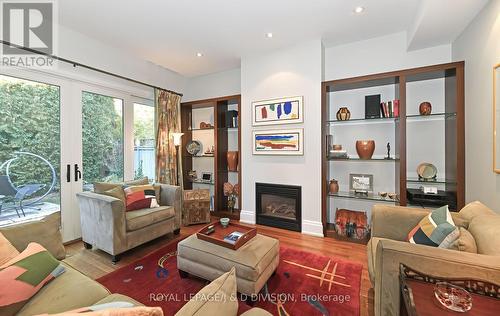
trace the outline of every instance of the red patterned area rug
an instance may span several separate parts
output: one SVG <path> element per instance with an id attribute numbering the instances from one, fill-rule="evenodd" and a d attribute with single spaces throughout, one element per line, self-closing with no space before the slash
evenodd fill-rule
<path id="1" fill-rule="evenodd" d="M 341 260 L 281 246 L 280 251 L 280 262 L 276 274 L 270 278 L 254 305 L 262 308 L 277 316 L 280 307 L 290 316 L 301 315 L 327 315 L 344 316 L 359 315 L 360 303 L 360 288 L 362 265 L 357 263 Z M 130 264 L 102 277 L 97 280 L 114 293 L 120 293 L 131 297 L 147 306 L 160 306 L 166 315 L 173 315 L 195 294 L 209 282 L 191 276 L 187 278 L 180 278 L 177 268 L 176 251 L 179 240 L 175 240 L 164 247 Z M 245 303 L 240 301 L 238 314 L 251 308 Z"/>

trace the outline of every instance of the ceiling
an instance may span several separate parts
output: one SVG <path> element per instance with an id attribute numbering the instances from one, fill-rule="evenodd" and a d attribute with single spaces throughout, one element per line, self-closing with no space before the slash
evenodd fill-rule
<path id="1" fill-rule="evenodd" d="M 58 3 L 60 13 L 59 22 L 67 27 L 141 58 L 190 77 L 227 70 L 239 67 L 241 57 L 271 51 L 302 41 L 321 38 L 326 47 L 403 31 L 407 31 L 409 35 L 408 45 L 411 50 L 451 42 L 489 0 L 254 0 L 248 1 L 234 0 L 65 0 Z M 353 12 L 355 6 L 362 6 L 366 9 L 360 15 Z M 273 32 L 273 38 L 266 38 L 266 32 Z M 203 57 L 196 57 L 197 52 L 203 53 Z M 437 2 L 441 5 L 430 5 Z"/>

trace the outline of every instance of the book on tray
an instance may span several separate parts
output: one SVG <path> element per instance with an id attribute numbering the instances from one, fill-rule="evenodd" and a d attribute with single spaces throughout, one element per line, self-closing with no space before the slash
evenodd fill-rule
<path id="1" fill-rule="evenodd" d="M 242 232 L 235 231 L 224 237 L 224 241 L 229 242 L 227 243 L 235 244 L 237 241 L 243 234 Z"/>

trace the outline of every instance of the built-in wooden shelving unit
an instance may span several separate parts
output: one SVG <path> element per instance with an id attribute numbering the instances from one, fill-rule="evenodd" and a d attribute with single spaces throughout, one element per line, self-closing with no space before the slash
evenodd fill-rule
<path id="1" fill-rule="evenodd" d="M 407 198 L 407 189 L 416 188 L 424 184 L 436 186 L 456 197 L 456 209 L 463 208 L 465 201 L 465 165 L 464 124 L 465 120 L 464 103 L 464 61 L 383 73 L 323 82 L 322 87 L 322 193 L 322 219 L 325 236 L 335 236 L 333 215 L 336 209 L 362 202 L 368 212 L 370 203 L 386 203 L 404 206 L 422 207 L 423 205 L 411 205 Z M 399 99 L 399 117 L 364 119 L 364 95 L 382 94 L 382 101 Z M 360 195 L 349 192 L 347 180 L 349 173 L 367 174 L 374 173 L 374 192 L 367 195 Z M 354 147 L 355 139 L 373 139 L 377 137 L 375 155 L 369 160 L 359 160 Z M 434 163 L 438 168 L 437 180 L 432 181 L 423 181 L 418 179 L 415 169 L 419 162 Z M 329 157 L 327 135 L 333 135 L 336 144 L 346 145 L 350 155 L 348 159 L 333 159 Z M 419 102 L 428 101 L 432 98 L 433 111 L 431 115 L 421 116 L 418 110 Z M 347 121 L 338 121 L 335 115 L 340 106 L 351 109 L 351 119 Z M 340 192 L 331 194 L 328 189 L 328 181 L 333 178 L 340 179 Z M 380 197 L 378 190 L 386 192 L 394 192 L 399 197 L 395 200 Z M 390 142 L 392 149 L 392 160 L 384 159 L 386 142 Z"/>
<path id="2" fill-rule="evenodd" d="M 239 154 L 238 171 L 228 171 L 226 151 L 236 151 L 241 152 L 240 112 L 241 96 L 238 95 L 209 99 L 181 103 L 181 125 L 183 134 L 182 157 L 184 189 L 203 188 L 210 189 L 213 200 L 213 215 L 219 217 L 229 217 L 233 219 L 239 219 L 239 207 L 241 203 L 241 191 L 234 211 L 228 211 L 227 200 L 223 192 L 223 186 L 226 181 L 234 184 L 241 183 L 241 158 Z M 189 154 L 186 149 L 186 145 L 193 140 L 198 140 L 203 144 L 202 152 L 196 155 Z M 188 177 L 189 170 L 196 170 L 199 178 L 205 172 L 210 172 L 213 176 L 212 181 L 193 180 Z M 233 110 L 238 111 L 238 118 L 236 126 L 226 126 L 226 115 Z M 200 128 L 199 122 L 211 123 L 212 127 L 208 128 Z M 214 154 L 205 153 L 212 145 L 214 149 Z"/>

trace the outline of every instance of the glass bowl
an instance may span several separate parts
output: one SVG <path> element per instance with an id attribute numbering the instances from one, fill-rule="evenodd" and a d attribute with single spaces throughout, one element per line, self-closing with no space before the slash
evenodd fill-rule
<path id="1" fill-rule="evenodd" d="M 436 298 L 438 302 L 446 308 L 453 311 L 460 312 L 465 312 L 469 311 L 472 307 L 472 298 L 469 292 L 462 288 L 446 282 L 438 282 L 435 284 L 434 293 Z"/>

